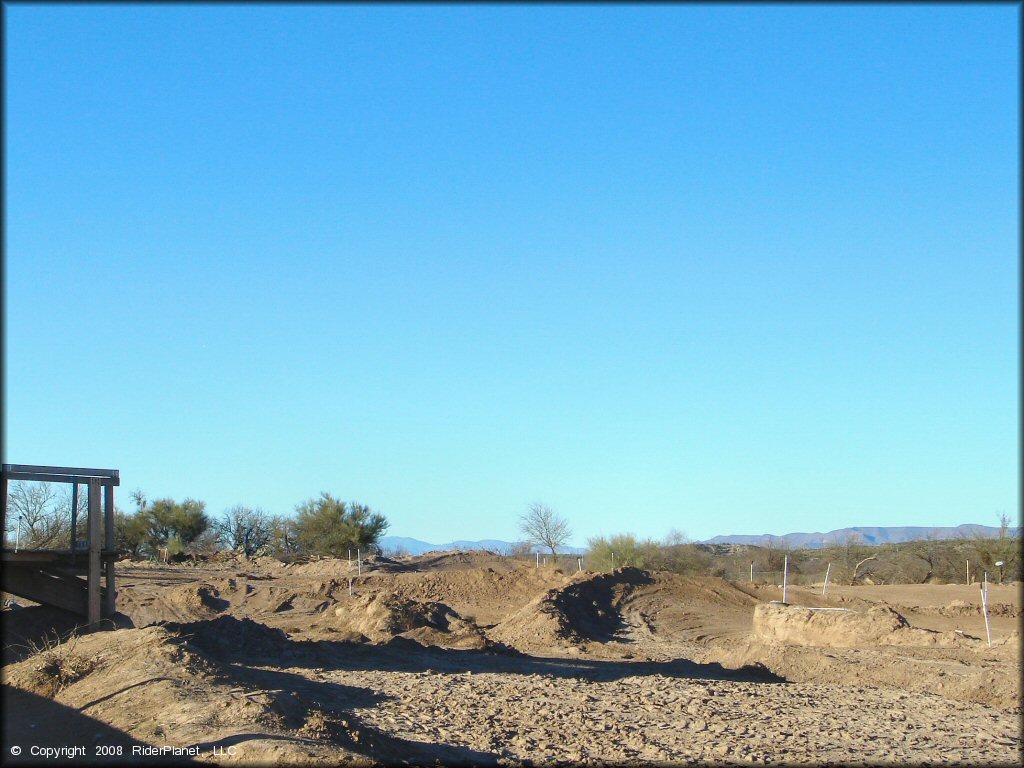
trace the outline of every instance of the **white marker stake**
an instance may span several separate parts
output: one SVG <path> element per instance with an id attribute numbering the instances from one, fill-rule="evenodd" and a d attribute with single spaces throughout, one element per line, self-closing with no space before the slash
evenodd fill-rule
<path id="1" fill-rule="evenodd" d="M 969 560 L 967 560 L 966 573 L 966 581 L 967 585 L 970 585 L 970 575 Z"/>
<path id="2" fill-rule="evenodd" d="M 359 549 L 357 547 L 357 571 L 359 576 L 361 576 L 361 553 Z"/>
<path id="3" fill-rule="evenodd" d="M 981 589 L 982 597 L 983 611 L 985 622 L 988 645 L 991 648 L 991 637 L 989 620 L 987 612 L 987 597 L 984 588 Z"/>
<path id="4" fill-rule="evenodd" d="M 347 552 L 349 568 L 351 565 L 351 549 L 348 549 Z"/>
<path id="5" fill-rule="evenodd" d="M 754 563 L 755 562 L 751 561 L 750 568 L 750 582 L 753 583 L 754 577 Z"/>
<path id="6" fill-rule="evenodd" d="M 349 595 L 352 596 L 353 592 L 353 587 L 352 585 L 353 581 L 351 577 L 349 577 L 348 582 L 348 587 Z"/>
<path id="7" fill-rule="evenodd" d="M 787 599 L 788 575 L 788 554 L 784 560 L 784 572 L 783 595 L 782 602 L 786 605 Z"/>
<path id="8" fill-rule="evenodd" d="M 536 558 L 536 568 L 539 569 L 540 565 L 540 559 L 539 552 L 537 552 L 536 554 L 535 552 Z"/>
<path id="9" fill-rule="evenodd" d="M 581 572 L 582 572 L 582 558 L 578 558 L 578 571 Z"/>
<path id="10" fill-rule="evenodd" d="M 823 597 L 827 592 L 828 582 L 830 573 L 831 563 L 829 563 L 827 569 L 823 589 Z"/>
<path id="11" fill-rule="evenodd" d="M 988 583 L 987 572 L 988 571 L 984 572 L 984 590 L 986 598 L 987 598 L 988 590 Z"/>

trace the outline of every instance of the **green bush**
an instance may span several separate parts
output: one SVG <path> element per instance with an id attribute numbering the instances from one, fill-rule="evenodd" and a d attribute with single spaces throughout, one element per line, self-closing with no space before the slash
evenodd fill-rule
<path id="1" fill-rule="evenodd" d="M 390 525 L 382 514 L 371 511 L 369 507 L 353 502 L 345 503 L 325 492 L 316 499 L 311 499 L 298 505 L 294 528 L 296 541 L 300 549 L 307 554 L 321 554 L 343 557 L 349 549 L 361 548 L 364 552 L 376 547 L 380 538 Z"/>

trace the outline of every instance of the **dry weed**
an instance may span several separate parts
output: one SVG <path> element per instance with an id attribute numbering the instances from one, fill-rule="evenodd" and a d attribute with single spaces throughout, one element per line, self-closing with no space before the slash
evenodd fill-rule
<path id="1" fill-rule="evenodd" d="M 67 687 L 91 672 L 97 665 L 97 660 L 86 656 L 75 650 L 80 636 L 74 633 L 63 639 L 58 635 L 51 636 L 46 635 L 39 641 L 28 641 L 31 650 L 32 670 L 29 681 L 32 688 L 42 695 L 52 698 Z"/>

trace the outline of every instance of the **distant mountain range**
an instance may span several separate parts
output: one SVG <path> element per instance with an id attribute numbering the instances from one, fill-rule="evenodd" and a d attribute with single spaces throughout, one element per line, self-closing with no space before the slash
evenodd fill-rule
<path id="1" fill-rule="evenodd" d="M 385 536 L 380 539 L 380 546 L 386 552 L 390 550 L 401 550 L 411 555 L 419 555 L 431 551 L 476 550 L 488 550 L 504 554 L 512 549 L 516 544 L 506 541 L 489 539 L 473 541 L 463 540 L 458 540 L 440 544 L 435 544 L 408 537 L 392 536 Z M 575 547 L 561 547 L 559 552 L 569 554 L 581 554 L 585 552 L 585 548 Z"/>
<path id="2" fill-rule="evenodd" d="M 976 524 L 963 524 L 955 527 L 923 527 L 913 526 L 891 527 L 849 527 L 822 533 L 791 533 L 783 535 L 762 534 L 758 535 L 719 535 L 701 542 L 707 544 L 742 544 L 760 546 L 784 546 L 795 549 L 805 548 L 814 549 L 837 544 L 845 544 L 850 536 L 856 536 L 859 543 L 870 545 L 904 542 L 929 538 L 942 539 L 988 537 L 993 538 L 999 535 L 999 527 Z M 431 551 L 476 550 L 484 549 L 500 553 L 507 553 L 516 545 L 512 542 L 490 539 L 472 541 L 458 540 L 439 545 L 408 537 L 386 536 L 380 539 L 380 547 L 386 551 L 400 550 L 411 555 L 419 555 Z M 581 554 L 587 552 L 585 547 L 564 547 L 561 551 L 567 554 Z M 1021 527 L 1011 527 L 1008 533 L 1020 537 Z"/>
<path id="3" fill-rule="evenodd" d="M 929 538 L 944 539 L 987 537 L 993 538 L 999 535 L 999 527 L 976 524 L 963 524 L 955 527 L 922 527 L 914 526 L 892 527 L 849 527 L 822 533 L 791 533 L 783 535 L 762 534 L 758 535 L 720 535 L 704 541 L 709 544 L 743 544 L 761 546 L 777 546 L 781 544 L 795 549 L 804 548 L 816 548 L 845 543 L 850 536 L 856 536 L 860 543 L 871 545 L 898 543 Z M 1020 536 L 1021 528 L 1009 528 L 1010 535 Z"/>

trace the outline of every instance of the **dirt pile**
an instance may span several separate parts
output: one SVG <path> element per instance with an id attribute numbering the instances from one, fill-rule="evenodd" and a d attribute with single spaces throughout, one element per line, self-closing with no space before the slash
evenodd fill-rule
<path id="1" fill-rule="evenodd" d="M 238 619 L 227 614 L 211 620 L 186 623 L 168 623 L 163 626 L 192 650 L 197 650 L 214 659 L 227 660 L 242 658 L 249 660 L 270 660 L 277 661 L 289 654 L 288 635 L 282 630 L 270 627 L 250 619 Z"/>
<path id="2" fill-rule="evenodd" d="M 812 647 L 850 648 L 863 646 L 886 645 L 964 647 L 975 647 L 981 642 L 979 638 L 956 632 L 942 632 L 912 627 L 904 616 L 888 606 L 874 606 L 864 612 L 846 609 L 824 608 L 810 608 L 799 606 L 769 603 L 756 606 L 753 621 L 753 635 L 760 640 Z"/>
<path id="3" fill-rule="evenodd" d="M 639 586 L 653 583 L 650 574 L 637 568 L 627 567 L 610 573 L 573 575 L 567 585 L 549 590 L 531 601 L 487 634 L 493 639 L 519 649 L 531 649 L 585 645 L 590 641 L 603 642 L 613 641 L 625 625 L 619 608 L 624 599 Z"/>
<path id="4" fill-rule="evenodd" d="M 339 639 L 361 642 L 386 642 L 397 636 L 417 640 L 422 644 L 461 648 L 483 648 L 488 644 L 481 630 L 471 621 L 464 618 L 449 606 L 441 602 L 411 600 L 393 592 L 382 591 L 343 598 L 317 622 L 319 627 L 338 635 Z"/>
<path id="5" fill-rule="evenodd" d="M 955 600 L 944 606 L 925 606 L 918 608 L 918 612 L 952 617 L 981 616 L 983 611 L 982 606 L 962 600 Z M 1022 615 L 1021 609 L 1014 605 L 1006 603 L 989 603 L 988 608 L 989 617 L 995 616 L 999 617 L 1016 618 Z"/>
<path id="6" fill-rule="evenodd" d="M 237 663 L 253 651 L 266 655 L 272 649 L 280 662 L 288 640 L 280 633 L 258 624 L 222 616 L 215 619 L 186 624 L 102 632 L 76 638 L 50 651 L 5 667 L 5 688 L 9 686 L 60 703 L 69 711 L 110 725 L 141 743 L 182 748 L 205 744 L 200 751 L 209 753 L 209 744 L 238 741 L 234 756 L 240 762 L 279 763 L 332 763 L 354 761 L 356 765 L 367 765 L 371 762 L 345 747 L 359 742 L 359 725 L 345 713 L 328 710 L 294 690 L 274 689 L 243 672 L 240 678 Z M 75 727 L 73 721 L 54 724 L 39 721 L 40 713 L 27 708 L 4 721 L 44 742 L 49 738 L 61 744 L 61 730 Z M 50 726 L 58 731 L 48 736 Z"/>
<path id="7" fill-rule="evenodd" d="M 551 569 L 536 569 L 532 567 L 497 563 L 476 569 L 450 568 L 438 571 L 419 571 L 382 575 L 373 574 L 357 583 L 365 589 L 385 589 L 412 600 L 443 602 L 464 617 L 484 627 L 489 627 L 501 621 L 546 590 L 566 583 L 567 577 Z"/>

